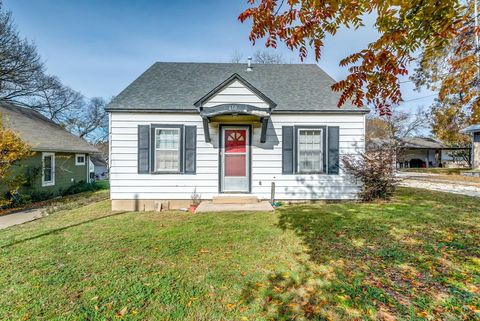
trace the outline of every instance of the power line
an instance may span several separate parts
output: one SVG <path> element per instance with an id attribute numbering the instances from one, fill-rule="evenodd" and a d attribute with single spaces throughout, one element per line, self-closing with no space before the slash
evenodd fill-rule
<path id="1" fill-rule="evenodd" d="M 435 96 L 437 96 L 437 94 L 433 94 L 429 95 L 421 97 L 411 99 L 402 101 L 402 103 L 403 103 L 419 100 L 432 97 Z"/>

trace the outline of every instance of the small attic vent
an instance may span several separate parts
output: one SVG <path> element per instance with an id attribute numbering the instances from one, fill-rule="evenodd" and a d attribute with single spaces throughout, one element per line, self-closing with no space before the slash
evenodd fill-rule
<path id="1" fill-rule="evenodd" d="M 251 63 L 252 61 L 252 57 L 248 57 L 247 71 L 253 71 Z"/>

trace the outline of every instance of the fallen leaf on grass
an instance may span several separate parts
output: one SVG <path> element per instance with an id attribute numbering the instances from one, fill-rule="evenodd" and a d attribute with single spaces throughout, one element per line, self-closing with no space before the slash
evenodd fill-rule
<path id="1" fill-rule="evenodd" d="M 422 312 L 418 312 L 417 315 L 421 317 L 426 318 L 428 317 L 428 313 L 425 311 L 420 311 Z"/>
<path id="2" fill-rule="evenodd" d="M 128 307 L 125 307 L 117 313 L 118 318 L 119 317 L 123 317 L 128 311 Z"/>
<path id="3" fill-rule="evenodd" d="M 187 307 L 190 307 L 193 303 L 194 301 L 198 299 L 197 297 L 193 297 L 192 299 L 191 297 L 187 304 Z"/>

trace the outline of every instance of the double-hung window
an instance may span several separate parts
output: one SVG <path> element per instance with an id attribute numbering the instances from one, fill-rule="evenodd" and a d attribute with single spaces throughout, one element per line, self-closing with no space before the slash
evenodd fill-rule
<path id="1" fill-rule="evenodd" d="M 298 129 L 297 138 L 298 136 L 297 143 L 298 141 L 297 150 L 297 169 L 298 173 L 323 173 L 323 165 L 324 161 L 323 156 L 323 136 L 324 134 L 322 129 Z"/>
<path id="2" fill-rule="evenodd" d="M 53 153 L 42 153 L 42 186 L 50 186 L 55 185 L 55 154 Z"/>
<path id="3" fill-rule="evenodd" d="M 156 172 L 180 172 L 180 162 L 181 164 L 180 155 L 181 157 L 180 149 L 181 145 L 180 140 L 181 139 L 180 128 L 155 128 L 155 148 L 154 163 Z"/>

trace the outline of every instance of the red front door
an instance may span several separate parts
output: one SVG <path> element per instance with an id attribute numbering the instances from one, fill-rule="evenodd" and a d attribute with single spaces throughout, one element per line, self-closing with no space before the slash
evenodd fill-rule
<path id="1" fill-rule="evenodd" d="M 222 137 L 223 135 L 222 176 L 222 192 L 249 192 L 249 170 L 248 166 L 249 152 L 249 138 L 248 127 L 223 127 Z"/>

